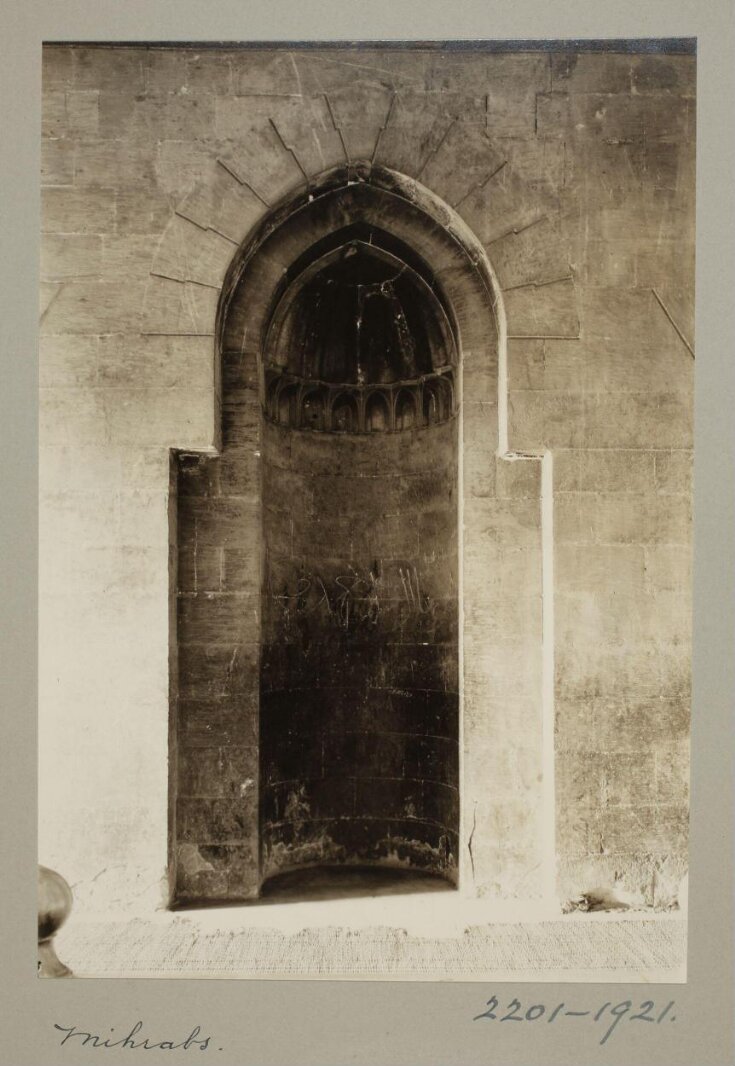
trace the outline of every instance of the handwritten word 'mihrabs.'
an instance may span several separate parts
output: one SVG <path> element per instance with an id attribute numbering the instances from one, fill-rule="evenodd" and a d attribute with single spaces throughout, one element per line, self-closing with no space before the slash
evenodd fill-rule
<path id="1" fill-rule="evenodd" d="M 181 1049 L 185 1050 L 196 1049 L 203 1051 L 208 1049 L 211 1038 L 207 1037 L 200 1039 L 201 1028 L 197 1024 L 185 1040 L 177 1042 L 166 1040 L 152 1042 L 147 1038 L 138 1041 L 134 1039 L 139 1033 L 143 1026 L 143 1021 L 138 1021 L 126 1036 L 121 1039 L 102 1038 L 100 1035 L 80 1030 L 75 1026 L 64 1026 L 54 1023 L 54 1028 L 66 1034 L 60 1042 L 62 1046 L 76 1037 L 83 1047 L 87 1045 L 97 1048 L 123 1048 L 139 1050 L 174 1050 Z M 109 1032 L 114 1033 L 114 1027 Z"/>

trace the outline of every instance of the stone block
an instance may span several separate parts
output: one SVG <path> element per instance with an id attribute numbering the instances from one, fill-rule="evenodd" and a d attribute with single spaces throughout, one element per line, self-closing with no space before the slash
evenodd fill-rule
<path id="1" fill-rule="evenodd" d="M 191 546 L 195 543 L 215 547 L 237 547 L 250 551 L 259 540 L 260 522 L 260 509 L 257 501 L 245 498 L 231 497 L 205 499 L 191 498 L 185 512 L 179 519 L 180 544 Z"/>
<path id="2" fill-rule="evenodd" d="M 215 165 L 217 150 L 213 145 L 199 141 L 169 139 L 157 141 L 155 160 L 153 165 L 155 174 L 155 192 L 177 202 L 182 200 L 195 189 L 198 184 L 208 181 Z M 169 201 L 168 213 L 171 214 L 171 205 Z"/>
<path id="3" fill-rule="evenodd" d="M 199 52 L 188 49 L 176 50 L 149 48 L 145 60 L 146 92 L 151 93 L 175 93 L 183 96 L 191 93 L 202 94 L 228 94 L 232 89 L 231 66 L 231 53 L 218 49 L 209 49 Z"/>
<path id="4" fill-rule="evenodd" d="M 181 644 L 195 643 L 199 644 L 223 642 L 228 644 L 255 643 L 259 636 L 259 595 L 252 593 L 211 593 L 181 594 L 178 603 L 178 637 Z"/>
<path id="5" fill-rule="evenodd" d="M 160 188 L 156 185 L 147 186 L 143 185 L 137 188 L 119 188 L 114 191 L 114 228 L 116 233 L 121 235 L 138 234 L 147 234 L 156 239 L 163 231 L 172 214 L 172 210 L 165 188 Z"/>
<path id="6" fill-rule="evenodd" d="M 67 135 L 94 138 L 98 137 L 99 127 L 99 93 L 95 91 L 71 91 L 66 93 L 66 105 Z"/>
<path id="7" fill-rule="evenodd" d="M 102 240 L 99 235 L 55 234 L 45 234 L 41 244 L 41 276 L 43 280 L 55 281 L 79 278 L 94 278 L 102 272 Z"/>
<path id="8" fill-rule="evenodd" d="M 248 97 L 217 98 L 215 120 L 216 132 L 220 142 L 220 156 L 244 182 L 248 183 L 263 200 L 270 204 L 276 203 L 286 193 L 303 185 L 305 178 L 297 163 L 285 147 L 271 123 L 250 106 Z"/>
<path id="9" fill-rule="evenodd" d="M 665 452 L 654 452 L 655 476 L 655 483 L 657 491 L 662 494 L 679 494 L 690 495 L 692 490 L 693 476 L 693 454 L 690 450 L 672 451 Z"/>
<path id="10" fill-rule="evenodd" d="M 600 493 L 596 494 L 562 494 L 555 501 L 554 528 L 557 543 L 644 544 L 684 545 L 688 544 L 691 530 L 691 505 L 687 496 L 628 496 L 623 507 L 617 494 Z"/>
<path id="11" fill-rule="evenodd" d="M 144 286 L 138 283 L 130 283 L 122 288 L 116 281 L 85 280 L 63 281 L 55 298 L 46 311 L 41 326 L 42 333 L 91 333 L 134 332 L 139 329 Z"/>
<path id="12" fill-rule="evenodd" d="M 654 545 L 644 548 L 644 568 L 646 587 L 653 592 L 678 593 L 684 602 L 690 601 L 692 593 L 692 545 L 674 547 Z"/>
<path id="13" fill-rule="evenodd" d="M 76 445 L 101 444 L 106 441 L 106 432 L 103 406 L 99 391 L 87 388 L 65 387 L 44 388 L 40 399 L 39 414 L 39 437 L 42 445 Z"/>
<path id="14" fill-rule="evenodd" d="M 218 49 L 198 51 L 193 51 L 185 56 L 186 80 L 186 87 L 195 93 L 212 94 L 227 94 L 234 90 L 232 70 L 233 60 L 233 54 Z"/>
<path id="15" fill-rule="evenodd" d="M 540 509 L 538 500 L 530 499 L 477 499 L 465 505 L 465 528 L 471 539 L 471 547 L 466 548 L 465 555 L 471 557 L 475 550 L 480 558 L 486 545 L 500 544 L 515 548 L 536 546 L 540 539 Z"/>
<path id="16" fill-rule="evenodd" d="M 158 444 L 162 446 L 177 448 L 211 448 L 213 439 L 213 395 L 211 389 L 182 389 L 152 388 L 144 390 L 119 387 L 101 390 L 107 430 L 111 442 L 124 444 L 137 442 L 144 445 Z"/>
<path id="17" fill-rule="evenodd" d="M 222 495 L 243 496 L 249 496 L 256 492 L 260 477 L 260 459 L 258 453 L 252 448 L 244 447 L 240 449 L 229 448 L 225 450 L 219 462 L 219 477 Z"/>
<path id="18" fill-rule="evenodd" d="M 41 186 L 71 185 L 74 180 L 74 146 L 70 140 L 62 139 L 43 139 L 41 146 Z"/>
<path id="19" fill-rule="evenodd" d="M 644 592 L 644 549 L 636 545 L 616 545 L 576 544 L 571 545 L 557 545 L 554 558 L 555 580 L 559 593 L 563 595 L 589 595 L 599 597 L 602 611 L 606 608 L 607 597 L 619 591 L 626 598 Z"/>
<path id="20" fill-rule="evenodd" d="M 652 696 L 643 700 L 613 694 L 603 698 L 556 699 L 555 706 L 557 744 L 560 750 L 570 752 L 639 753 L 645 749 L 655 752 L 666 749 L 667 744 L 679 745 L 688 735 L 690 723 L 689 699 Z"/>
<path id="21" fill-rule="evenodd" d="M 42 85 L 44 94 L 54 91 L 63 91 L 71 87 L 73 79 L 73 51 L 68 46 L 45 43 L 42 47 L 41 53 L 42 69 Z"/>
<path id="22" fill-rule="evenodd" d="M 688 835 L 688 816 L 686 808 L 679 806 L 668 807 L 656 804 L 643 807 L 613 810 L 605 808 L 593 813 L 589 823 L 588 850 L 611 854 L 630 853 L 633 849 L 639 854 L 653 853 L 658 854 L 682 851 L 686 848 Z"/>
<path id="23" fill-rule="evenodd" d="M 539 286 L 533 285 L 505 292 L 505 302 L 509 337 L 574 338 L 579 337 L 580 325 L 576 288 L 573 279 L 559 279 Z"/>
<path id="24" fill-rule="evenodd" d="M 385 127 L 391 115 L 394 95 L 390 88 L 374 86 L 369 87 L 348 86 L 330 91 L 328 98 L 335 125 L 341 131 L 350 161 L 361 159 L 371 160 L 374 156 L 380 131 Z"/>
<path id="25" fill-rule="evenodd" d="M 310 97 L 295 96 L 262 98 L 266 116 L 273 121 L 284 144 L 294 152 L 300 167 L 311 177 L 345 162 L 346 158 L 343 143 L 335 124 L 326 99 L 322 97 Z"/>
<path id="26" fill-rule="evenodd" d="M 41 132 L 42 138 L 64 138 L 67 131 L 66 94 L 62 91 L 44 91 L 42 98 L 42 121 Z"/>
<path id="27" fill-rule="evenodd" d="M 424 166 L 436 152 L 451 125 L 455 120 L 455 114 L 437 105 L 442 102 L 421 96 L 421 102 L 426 101 L 428 106 L 416 112 L 416 123 L 410 126 L 404 125 L 405 114 L 398 103 L 394 109 L 394 115 L 398 109 L 401 119 L 392 115 L 388 127 L 381 132 L 375 158 L 376 162 L 410 176 L 421 177 Z"/>
<path id="28" fill-rule="evenodd" d="M 148 257 L 149 269 L 154 274 L 181 281 L 188 281 L 219 290 L 222 286 L 228 268 L 236 250 L 232 240 L 212 230 L 205 230 L 186 218 L 175 216 L 169 225 L 156 253 L 152 257 L 149 248 Z"/>
<path id="29" fill-rule="evenodd" d="M 167 337 L 113 334 L 101 337 L 99 343 L 99 384 L 111 387 L 140 388 L 147 387 L 207 390 L 213 388 L 214 376 L 213 368 L 214 356 L 212 339 L 207 337 Z"/>
<path id="30" fill-rule="evenodd" d="M 161 94 L 129 95 L 119 92 L 102 92 L 99 98 L 99 134 L 101 138 L 122 139 L 131 144 L 142 143 L 164 139 L 191 142 L 211 136 L 214 122 L 214 98 L 209 95 L 191 95 Z"/>
<path id="31" fill-rule="evenodd" d="M 388 129 L 401 130 L 405 133 L 412 131 L 426 135 L 439 121 L 443 121 L 445 130 L 452 119 L 465 124 L 486 125 L 487 102 L 485 93 L 473 93 L 466 91 L 422 90 L 406 87 L 396 91 Z"/>
<path id="32" fill-rule="evenodd" d="M 657 93 L 694 97 L 696 93 L 696 57 L 689 55 L 659 55 L 649 54 L 630 56 L 633 91 L 638 94 Z"/>
<path id="33" fill-rule="evenodd" d="M 568 701 L 619 697 L 624 691 L 632 701 L 653 698 L 688 699 L 691 691 L 690 652 L 683 646 L 649 645 L 632 648 L 628 645 L 603 647 L 593 644 L 583 644 L 578 640 L 572 645 L 558 645 L 556 649 L 556 699 Z"/>
<path id="34" fill-rule="evenodd" d="M 689 803 L 690 785 L 690 746 L 689 737 L 685 736 L 677 742 L 659 746 L 655 753 L 654 795 L 658 802 L 666 806 L 686 807 Z"/>
<path id="35" fill-rule="evenodd" d="M 467 194 L 457 205 L 457 211 L 471 228 L 482 244 L 486 246 L 513 229 L 519 229 L 535 221 L 546 212 L 547 203 L 540 204 L 536 198 L 528 195 L 528 187 L 513 164 L 509 161 L 508 140 L 492 141 L 493 152 L 498 153 L 500 157 L 496 165 L 487 171 L 484 177 L 467 190 Z"/>
<path id="36" fill-rule="evenodd" d="M 501 458 L 497 460 L 496 495 L 499 499 L 508 498 L 525 498 L 540 499 L 541 491 L 541 465 L 539 460 L 505 460 Z"/>
<path id="37" fill-rule="evenodd" d="M 595 492 L 631 494 L 638 495 L 652 492 L 655 484 L 654 473 L 655 453 L 641 450 L 601 449 L 596 450 L 566 449 L 556 450 L 554 456 L 554 492 Z"/>
<path id="38" fill-rule="evenodd" d="M 155 155 L 152 147 L 129 144 L 125 141 L 91 140 L 76 143 L 74 155 L 74 183 L 77 188 L 90 185 L 111 187 L 132 186 L 154 180 Z"/>
<path id="39" fill-rule="evenodd" d="M 687 859 L 685 850 L 663 856 L 644 854 L 630 858 L 622 865 L 620 855 L 600 854 L 562 860 L 559 865 L 557 889 L 560 900 L 578 901 L 581 894 L 599 895 L 601 889 L 615 898 L 622 898 L 638 907 L 643 906 L 668 909 L 676 902 L 680 882 L 687 869 Z"/>
<path id="40" fill-rule="evenodd" d="M 257 821 L 256 796 L 220 799 L 197 798 L 180 796 L 177 801 L 176 815 L 177 825 L 177 838 L 180 843 L 215 844 L 229 843 L 234 845 L 241 844 L 242 840 L 256 832 Z"/>
<path id="41" fill-rule="evenodd" d="M 204 547 L 197 550 L 193 548 L 182 548 L 177 554 L 176 584 L 180 592 L 217 592 L 222 591 L 222 558 L 223 548 Z"/>
<path id="42" fill-rule="evenodd" d="M 542 91 L 549 88 L 549 63 L 546 55 L 537 53 L 467 53 L 459 55 L 438 51 L 429 53 L 425 84 L 433 90 L 450 91 L 462 90 L 480 93 L 493 89 L 497 92 L 522 94 L 527 91 Z"/>
<path id="43" fill-rule="evenodd" d="M 178 778 L 179 796 L 196 798 L 246 800 L 250 793 L 257 790 L 258 768 L 258 748 L 228 746 L 207 748 L 201 747 L 180 751 L 178 762 Z"/>
<path id="44" fill-rule="evenodd" d="M 465 597 L 464 608 L 465 624 L 472 629 L 473 641 L 485 641 L 489 644 L 515 643 L 541 641 L 542 633 L 542 607 L 540 589 L 540 567 L 536 567 L 537 588 L 529 593 L 523 592 L 512 599 L 504 599 L 493 586 L 488 586 Z M 514 555 L 523 557 L 531 553 L 517 551 Z M 512 577 L 507 584 L 512 585 Z"/>
<path id="45" fill-rule="evenodd" d="M 534 390 L 543 388 L 545 379 L 545 342 L 541 339 L 512 339 L 507 342 L 508 387 L 512 390 Z"/>
<path id="46" fill-rule="evenodd" d="M 519 287 L 544 285 L 571 277 L 568 246 L 557 225 L 547 217 L 517 231 L 512 231 L 490 243 L 487 249 L 501 286 L 506 291 Z"/>
<path id="47" fill-rule="evenodd" d="M 115 218 L 115 197 L 113 191 L 108 188 L 84 190 L 68 187 L 47 187 L 42 190 L 41 226 L 44 233 L 103 233 L 112 230 Z"/>
<path id="48" fill-rule="evenodd" d="M 420 175 L 421 181 L 452 206 L 456 205 L 472 192 L 475 188 L 491 181 L 491 177 L 504 161 L 484 129 L 478 126 L 454 123 L 438 146 L 436 152 L 426 163 Z M 462 167 L 458 168 L 455 163 L 458 157 L 462 157 Z"/>
<path id="49" fill-rule="evenodd" d="M 542 447 L 574 449 L 606 448 L 624 450 L 639 449 L 690 448 L 692 433 L 692 411 L 683 394 L 662 394 L 639 392 L 605 394 L 525 391 L 510 393 L 509 401 L 510 443 L 517 450 L 535 450 Z"/>
<path id="50" fill-rule="evenodd" d="M 570 644 L 576 641 L 619 647 L 634 643 L 642 647 L 648 644 L 688 645 L 690 641 L 690 613 L 686 598 L 665 592 L 650 594 L 640 585 L 636 588 L 632 586 L 617 587 L 612 575 L 607 581 L 579 592 L 560 591 L 555 599 L 556 637 L 560 644 Z"/>
<path id="51" fill-rule="evenodd" d="M 346 81 L 365 90 L 385 88 L 421 90 L 424 86 L 428 57 L 420 52 L 390 51 L 360 48 L 347 57 L 339 57 L 331 50 L 295 50 L 291 56 L 298 78 L 298 88 L 289 91 L 315 95 L 332 92 L 344 86 Z"/>
<path id="52" fill-rule="evenodd" d="M 185 653 L 179 655 L 179 692 L 181 700 L 206 700 L 220 697 L 257 695 L 259 646 L 247 645 L 232 647 L 221 644 L 211 645 L 188 645 Z"/>
<path id="53" fill-rule="evenodd" d="M 659 392 L 662 382 L 666 383 L 667 392 L 687 394 L 691 386 L 694 370 L 691 357 L 677 337 L 668 329 L 662 313 L 660 319 L 654 312 L 647 331 L 628 341 L 622 333 L 615 332 L 605 338 L 583 338 L 571 341 L 551 340 L 545 341 L 545 366 L 544 385 L 546 389 L 562 393 L 605 393 L 611 397 L 608 404 L 599 401 L 600 410 L 611 405 L 638 405 L 636 395 L 648 391 L 654 394 Z M 613 440 L 608 429 L 605 440 Z M 585 330 L 590 318 L 585 314 Z M 620 394 L 631 394 L 629 399 Z"/>
<path id="54" fill-rule="evenodd" d="M 530 85 L 521 93 L 516 92 L 510 93 L 502 86 L 490 80 L 487 95 L 487 130 L 491 138 L 512 137 L 532 137 L 536 130 L 536 97 Z"/>
<path id="55" fill-rule="evenodd" d="M 199 498 L 217 496 L 221 495 L 219 474 L 220 470 L 220 458 L 207 455 L 180 453 L 176 458 L 174 477 L 176 484 L 176 495 L 180 515 L 186 510 L 188 498 L 195 497 Z"/>
<path id="56" fill-rule="evenodd" d="M 223 549 L 223 591 L 251 591 L 259 587 L 261 573 L 261 554 L 253 545 L 250 549 L 227 548 Z"/>
<path id="57" fill-rule="evenodd" d="M 688 140 L 694 135 L 695 112 L 692 100 L 677 97 L 655 96 L 631 96 L 600 94 L 570 94 L 570 117 L 575 129 L 586 136 L 597 137 L 611 141 L 641 137 Z"/>
<path id="58" fill-rule="evenodd" d="M 98 338 L 56 335 L 39 338 L 39 383 L 42 388 L 71 386 L 79 388 L 91 388 L 97 383 L 98 369 Z"/>
<path id="59" fill-rule="evenodd" d="M 136 315 L 129 327 L 146 333 L 165 334 L 178 334 L 194 336 L 213 336 L 219 290 L 193 283 L 183 283 L 165 278 L 150 276 L 145 285 L 131 285 L 127 288 L 135 291 L 137 302 Z"/>
<path id="60" fill-rule="evenodd" d="M 197 748 L 210 749 L 227 745 L 253 747 L 258 743 L 258 696 L 257 687 L 251 691 L 245 690 L 196 698 L 182 698 L 178 700 L 177 715 L 179 751 L 193 752 Z M 201 648 L 189 646 L 182 653 L 184 657 L 199 656 Z"/>
<path id="61" fill-rule="evenodd" d="M 227 57 L 233 70 L 233 91 L 236 96 L 301 94 L 302 87 L 294 55 L 286 50 L 263 51 L 245 50 L 232 53 Z"/>
<path id="62" fill-rule="evenodd" d="M 239 451 L 249 448 L 252 456 L 259 445 L 262 418 L 260 405 L 255 401 L 232 404 L 226 403 L 222 409 L 221 422 L 223 445 L 226 451 Z M 230 467 L 227 461 L 224 467 Z"/>
<path id="63" fill-rule="evenodd" d="M 128 279 L 136 281 L 145 281 L 153 265 L 154 252 L 149 236 L 140 234 L 128 235 L 104 235 L 103 242 L 102 268 L 101 273 L 110 278 Z"/>
<path id="64" fill-rule="evenodd" d="M 577 275 L 583 284 L 604 288 L 633 287 L 637 279 L 637 263 L 639 252 L 639 242 L 631 237 L 623 240 L 595 240 L 579 243 L 574 253 L 573 264 Z"/>
<path id="65" fill-rule="evenodd" d="M 492 446 L 473 447 L 466 444 L 464 449 L 463 460 L 463 483 L 465 498 L 470 497 L 474 498 L 493 497 L 495 493 L 496 464 Z"/>
<path id="66" fill-rule="evenodd" d="M 620 94 L 626 97 L 632 92 L 632 71 L 634 59 L 631 55 L 612 53 L 568 53 L 558 52 L 551 55 L 551 86 L 553 91 L 580 94 Z"/>
<path id="67" fill-rule="evenodd" d="M 146 49 L 142 47 L 94 46 L 78 46 L 73 49 L 74 88 L 83 90 L 94 89 L 110 89 L 114 91 L 142 92 L 144 88 L 144 67 L 146 56 Z"/>
<path id="68" fill-rule="evenodd" d="M 188 90 L 187 77 L 187 68 L 190 54 L 186 49 L 153 48 L 146 49 L 144 60 L 145 93 L 177 93 Z"/>
<path id="69" fill-rule="evenodd" d="M 220 900 L 241 900 L 257 897 L 260 879 L 256 844 L 254 840 L 250 845 L 198 845 L 191 843 L 181 843 L 177 845 L 175 897 L 178 902 L 199 901 L 203 899 Z"/>
<path id="70" fill-rule="evenodd" d="M 535 131 L 537 135 L 547 138 L 567 138 L 569 130 L 569 118 L 570 106 L 568 92 L 558 92 L 538 93 L 535 98 Z"/>

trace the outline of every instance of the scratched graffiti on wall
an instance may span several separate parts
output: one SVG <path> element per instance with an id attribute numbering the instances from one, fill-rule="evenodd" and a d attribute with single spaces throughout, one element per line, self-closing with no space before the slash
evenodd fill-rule
<path id="1" fill-rule="evenodd" d="M 378 625 L 381 614 L 388 604 L 401 604 L 407 613 L 414 616 L 431 616 L 436 608 L 433 599 L 422 590 L 420 574 L 415 566 L 398 566 L 388 577 L 376 562 L 362 571 L 352 566 L 331 577 L 314 572 L 302 571 L 291 583 L 285 581 L 277 585 L 268 570 L 267 590 L 271 605 L 276 608 L 276 620 L 285 628 L 304 620 L 318 621 L 346 631 Z"/>

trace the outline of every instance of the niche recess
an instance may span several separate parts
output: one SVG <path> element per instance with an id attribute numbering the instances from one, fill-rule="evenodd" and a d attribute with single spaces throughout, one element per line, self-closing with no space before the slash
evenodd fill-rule
<path id="1" fill-rule="evenodd" d="M 440 292 L 427 267 L 399 243 L 372 227 L 338 231 L 300 258 L 277 295 L 264 346 L 265 417 L 262 440 L 264 561 L 260 711 L 262 875 L 267 877 L 302 864 L 389 864 L 416 867 L 455 879 L 458 835 L 457 548 L 457 429 L 453 417 L 456 344 Z"/>
<path id="2" fill-rule="evenodd" d="M 460 344 L 469 341 L 485 382 L 495 373 L 496 328 L 488 282 L 438 202 L 419 204 L 415 187 L 389 172 L 341 169 L 270 213 L 234 259 L 221 296 L 217 330 L 221 377 L 221 447 L 218 455 L 178 455 L 175 460 L 177 633 L 171 755 L 171 852 L 175 902 L 255 898 L 270 877 L 305 866 L 374 865 L 423 870 L 456 884 L 461 860 L 459 780 L 458 435 Z M 476 446 L 492 456 L 497 437 L 492 419 L 477 423 Z"/>

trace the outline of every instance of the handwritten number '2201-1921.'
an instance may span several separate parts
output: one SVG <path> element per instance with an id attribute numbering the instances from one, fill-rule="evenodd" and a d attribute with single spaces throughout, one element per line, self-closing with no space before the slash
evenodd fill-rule
<path id="1" fill-rule="evenodd" d="M 657 1012 L 653 1001 L 644 1001 L 636 1008 L 630 999 L 613 1005 L 610 1001 L 603 1004 L 597 1011 L 568 1009 L 563 1001 L 547 1012 L 546 1004 L 534 1004 L 525 1009 L 519 1000 L 514 998 L 497 1013 L 500 1003 L 495 995 L 486 1004 L 487 1009 L 473 1018 L 474 1022 L 482 1019 L 502 1021 L 538 1021 L 544 1018 L 549 1023 L 554 1022 L 560 1017 L 590 1018 L 597 1023 L 611 1020 L 599 1043 L 604 1045 L 621 1020 L 626 1017 L 630 1021 L 641 1021 L 655 1024 L 659 1024 L 667 1018 L 671 1021 L 675 1021 L 675 1015 L 671 1012 L 675 1001 L 670 1001 L 663 1009 Z"/>

